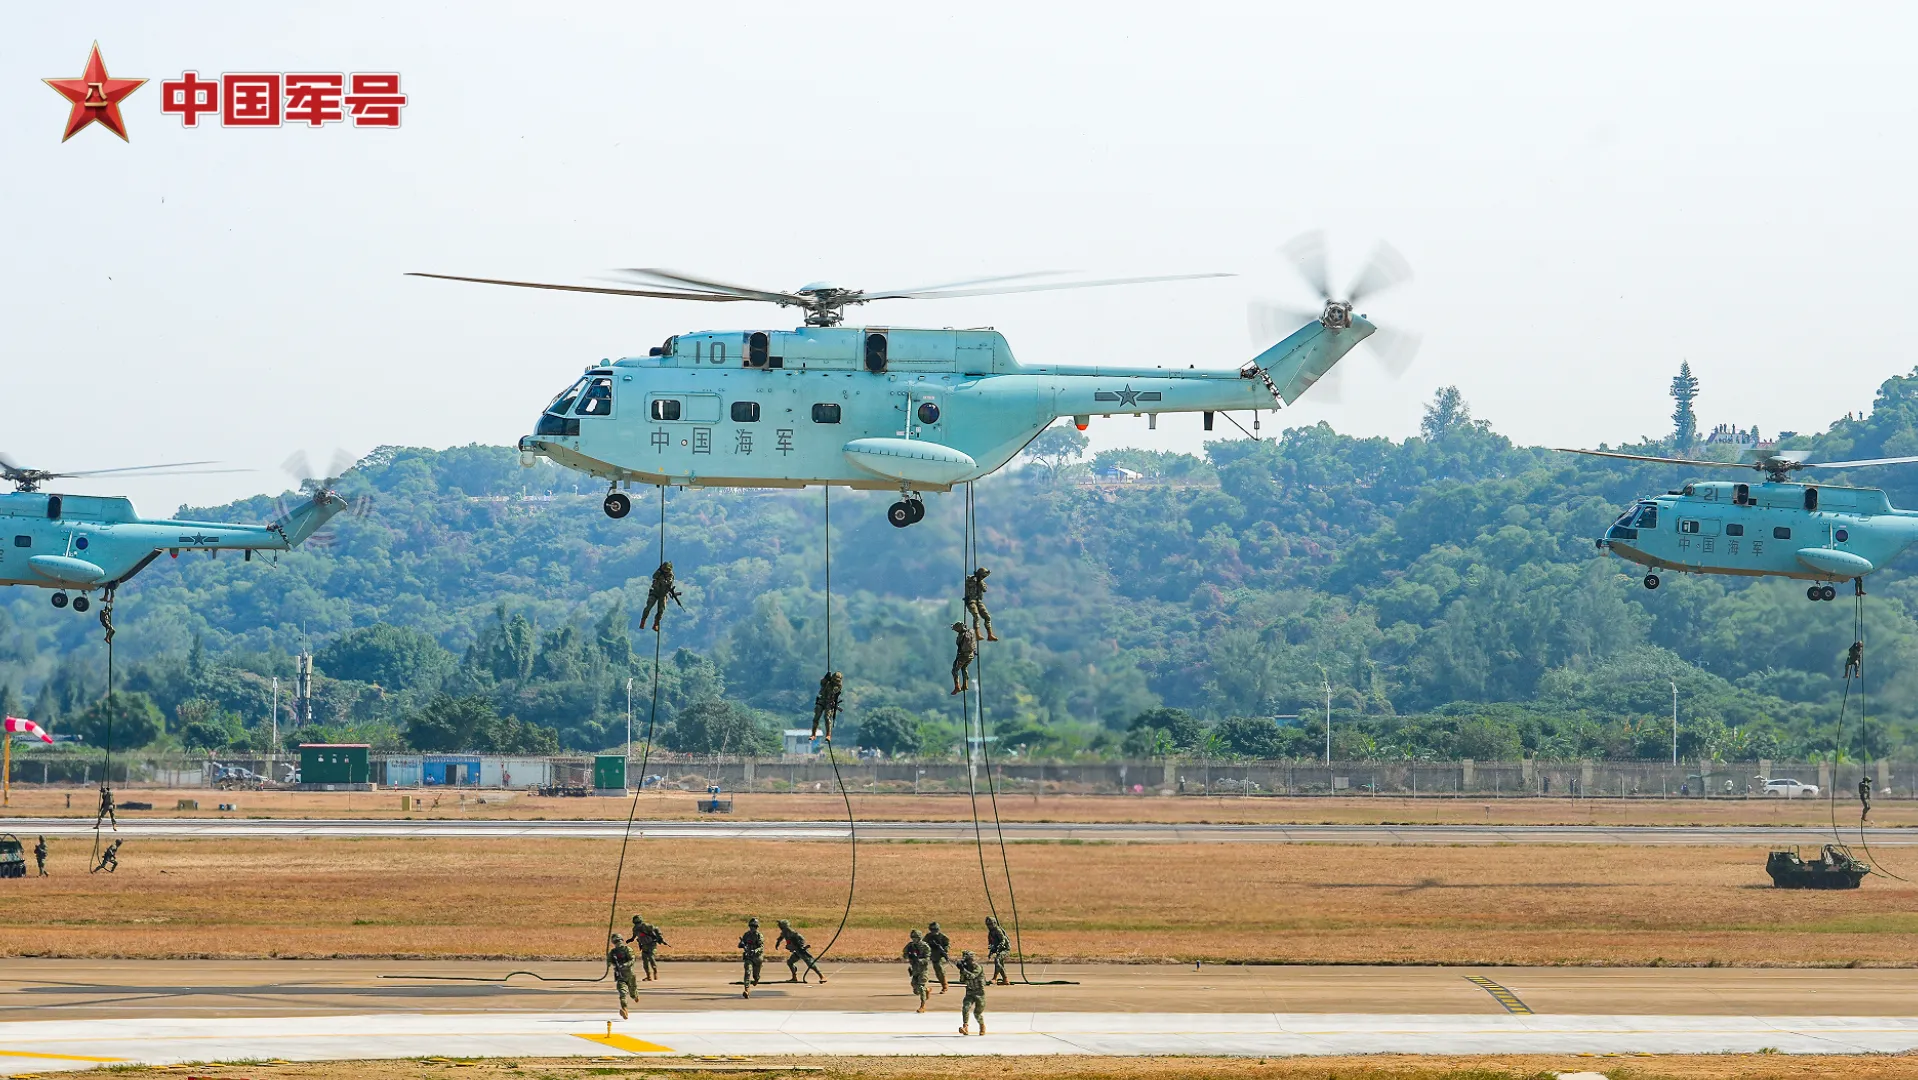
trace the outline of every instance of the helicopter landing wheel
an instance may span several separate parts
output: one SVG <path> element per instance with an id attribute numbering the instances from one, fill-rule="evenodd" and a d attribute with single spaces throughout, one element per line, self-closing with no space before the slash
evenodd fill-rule
<path id="1" fill-rule="evenodd" d="M 924 519 L 926 512 L 924 501 L 916 496 L 906 501 L 911 515 L 910 524 L 916 524 Z"/>
<path id="2" fill-rule="evenodd" d="M 1808 586 L 1806 593 L 1808 600 L 1816 602 L 1822 600 L 1822 588 L 1816 585 Z"/>
<path id="3" fill-rule="evenodd" d="M 1823 586 L 1819 590 L 1819 600 L 1828 602 L 1834 600 L 1836 596 L 1836 590 L 1834 586 L 1828 584 Z"/>
<path id="4" fill-rule="evenodd" d="M 1656 590 L 1659 586 L 1660 580 L 1657 574 L 1647 574 L 1643 580 L 1644 587 L 1649 590 Z"/>
<path id="5" fill-rule="evenodd" d="M 631 510 L 631 499 L 623 493 L 615 491 L 608 494 L 604 499 L 603 508 L 608 517 L 615 519 L 624 518 Z"/>
<path id="6" fill-rule="evenodd" d="M 905 528 L 919 520 L 923 515 L 923 509 L 915 516 L 912 503 L 902 500 L 890 505 L 887 514 L 887 519 L 895 528 Z"/>
<path id="7" fill-rule="evenodd" d="M 67 607 L 69 600 L 68 596 L 63 592 L 55 592 L 51 598 L 51 602 L 54 607 L 63 609 Z"/>
<path id="8" fill-rule="evenodd" d="M 90 602 L 85 595 L 72 598 L 71 605 L 72 609 L 77 612 L 86 612 L 90 606 Z"/>

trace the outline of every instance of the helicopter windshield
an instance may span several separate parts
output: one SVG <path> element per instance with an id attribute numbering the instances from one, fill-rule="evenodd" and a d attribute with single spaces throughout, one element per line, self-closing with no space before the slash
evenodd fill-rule
<path id="1" fill-rule="evenodd" d="M 1657 508 L 1655 504 L 1644 504 L 1638 510 L 1636 518 L 1632 526 L 1639 529 L 1657 529 Z"/>
<path id="2" fill-rule="evenodd" d="M 570 411 L 582 390 L 588 383 L 588 379 L 582 378 L 555 397 L 545 411 L 550 414 L 557 415 L 564 415 Z"/>

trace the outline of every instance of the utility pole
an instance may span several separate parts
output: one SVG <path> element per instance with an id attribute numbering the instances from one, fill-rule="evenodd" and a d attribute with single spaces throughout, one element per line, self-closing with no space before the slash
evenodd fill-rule
<path id="1" fill-rule="evenodd" d="M 1678 763 L 1678 689 L 1674 678 L 1671 683 L 1673 703 L 1672 718 L 1672 764 L 1675 768 Z"/>
<path id="2" fill-rule="evenodd" d="M 1329 682 L 1329 675 L 1323 665 L 1321 665 L 1322 679 L 1324 683 L 1325 707 L 1325 762 L 1329 770 L 1332 759 L 1332 731 L 1331 710 L 1332 692 Z"/>
<path id="3" fill-rule="evenodd" d="M 629 676 L 626 681 L 627 709 L 627 724 L 626 757 L 630 762 L 632 755 L 633 733 L 633 714 L 632 695 L 634 679 Z"/>
<path id="4" fill-rule="evenodd" d="M 279 678 L 275 675 L 272 679 L 271 739 L 268 756 L 277 753 L 279 745 L 278 732 L 278 706 Z M 268 770 L 270 774 L 273 768 L 269 765 Z"/>

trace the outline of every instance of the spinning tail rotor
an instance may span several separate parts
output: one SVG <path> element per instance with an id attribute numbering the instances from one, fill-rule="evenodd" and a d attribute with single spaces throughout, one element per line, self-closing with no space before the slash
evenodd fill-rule
<path id="1" fill-rule="evenodd" d="M 1352 328 L 1355 308 L 1362 300 L 1410 280 L 1414 277 L 1407 261 L 1393 248 L 1382 241 L 1341 297 L 1334 293 L 1324 234 L 1315 230 L 1295 237 L 1279 249 L 1308 287 L 1320 298 L 1317 310 L 1279 303 L 1253 302 L 1248 309 L 1248 324 L 1255 344 L 1270 345 L 1296 331 L 1302 323 L 1317 321 L 1328 330 L 1337 331 Z M 1367 341 L 1380 365 L 1391 379 L 1402 378 L 1415 359 L 1421 339 L 1415 334 L 1375 324 Z M 1336 376 L 1330 374 L 1318 383 L 1322 396 L 1336 401 Z"/>

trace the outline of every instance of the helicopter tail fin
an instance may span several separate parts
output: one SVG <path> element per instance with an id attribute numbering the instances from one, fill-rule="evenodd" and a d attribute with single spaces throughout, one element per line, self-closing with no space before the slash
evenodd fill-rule
<path id="1" fill-rule="evenodd" d="M 1311 322 L 1263 352 L 1252 361 L 1254 365 L 1265 372 L 1285 404 L 1293 404 L 1303 393 L 1327 374 L 1350 351 L 1374 332 L 1377 328 L 1362 317 L 1354 315 L 1348 328 L 1330 329 L 1317 320 Z"/>
<path id="2" fill-rule="evenodd" d="M 268 527 L 286 538 L 288 549 L 296 547 L 310 537 L 333 517 L 348 506 L 347 501 L 334 492 L 323 490 L 271 522 Z"/>

